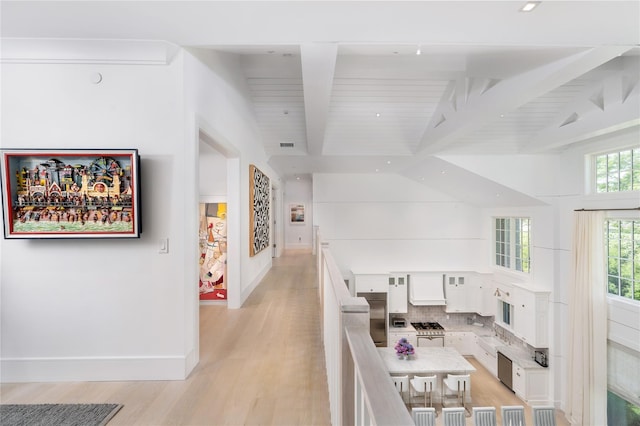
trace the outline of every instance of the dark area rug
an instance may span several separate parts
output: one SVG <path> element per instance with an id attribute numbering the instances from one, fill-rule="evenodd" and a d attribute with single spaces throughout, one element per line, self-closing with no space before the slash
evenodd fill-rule
<path id="1" fill-rule="evenodd" d="M 0 404 L 0 426 L 105 426 L 113 416 L 123 407 L 119 404 Z"/>

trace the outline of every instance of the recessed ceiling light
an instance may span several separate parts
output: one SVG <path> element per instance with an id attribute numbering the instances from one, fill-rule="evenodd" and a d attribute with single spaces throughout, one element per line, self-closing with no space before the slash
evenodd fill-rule
<path id="1" fill-rule="evenodd" d="M 500 197 L 500 193 L 496 193 L 496 197 Z"/>
<path id="2" fill-rule="evenodd" d="M 541 2 L 539 1 L 529 1 L 519 10 L 522 12 L 529 12 L 535 9 Z"/>
<path id="3" fill-rule="evenodd" d="M 300 179 L 299 175 L 298 177 L 296 177 L 297 180 L 301 180 Z"/>
<path id="4" fill-rule="evenodd" d="M 375 172 L 379 172 L 379 169 L 375 169 Z"/>
<path id="5" fill-rule="evenodd" d="M 421 49 L 419 46 L 416 51 L 416 55 L 421 55 Z"/>
<path id="6" fill-rule="evenodd" d="M 446 174 L 446 170 L 441 170 L 441 174 Z"/>
<path id="7" fill-rule="evenodd" d="M 382 115 L 380 113 L 376 113 L 376 117 L 380 117 Z"/>
<path id="8" fill-rule="evenodd" d="M 389 160 L 386 162 L 389 166 L 391 164 L 391 160 Z"/>

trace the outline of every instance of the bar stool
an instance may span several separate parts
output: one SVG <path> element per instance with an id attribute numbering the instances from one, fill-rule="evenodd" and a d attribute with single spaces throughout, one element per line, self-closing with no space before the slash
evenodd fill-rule
<path id="1" fill-rule="evenodd" d="M 414 376 L 410 381 L 411 386 L 416 396 L 424 395 L 424 407 L 433 407 L 432 401 L 433 393 L 436 387 L 437 379 L 437 375 L 431 376 Z"/>
<path id="2" fill-rule="evenodd" d="M 402 399 L 405 404 L 405 396 L 404 398 L 405 393 L 409 391 L 409 379 L 408 375 L 404 375 L 406 376 L 391 376 L 397 391 L 399 392 Z"/>

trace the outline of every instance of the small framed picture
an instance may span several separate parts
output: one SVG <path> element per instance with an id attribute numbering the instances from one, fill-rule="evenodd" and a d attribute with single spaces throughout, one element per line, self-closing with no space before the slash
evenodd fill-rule
<path id="1" fill-rule="evenodd" d="M 138 238 L 141 232 L 140 215 L 139 157 L 136 149 L 74 150 L 65 149 L 29 150 L 6 149 L 1 151 L 1 173 L 2 201 L 5 239 L 86 238 Z"/>
<path id="2" fill-rule="evenodd" d="M 304 204 L 290 204 L 290 224 L 305 224 L 305 208 Z"/>

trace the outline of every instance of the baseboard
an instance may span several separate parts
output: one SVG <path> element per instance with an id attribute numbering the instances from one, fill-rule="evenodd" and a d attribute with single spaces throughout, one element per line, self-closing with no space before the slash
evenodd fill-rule
<path id="1" fill-rule="evenodd" d="M 270 260 L 268 263 L 252 281 L 248 287 L 242 291 L 241 296 L 241 305 L 242 305 L 259 284 L 269 271 L 272 267 L 272 263 Z"/>
<path id="2" fill-rule="evenodd" d="M 192 357 L 177 356 L 173 357 L 107 357 L 38 358 L 4 359 L 0 360 L 0 383 L 31 382 L 103 381 L 134 381 L 157 380 L 185 380 L 188 371 L 192 370 L 197 360 Z"/>
<path id="3" fill-rule="evenodd" d="M 307 250 L 312 251 L 312 244 L 306 243 L 288 243 L 286 244 L 285 245 L 285 250 Z"/>

